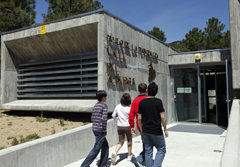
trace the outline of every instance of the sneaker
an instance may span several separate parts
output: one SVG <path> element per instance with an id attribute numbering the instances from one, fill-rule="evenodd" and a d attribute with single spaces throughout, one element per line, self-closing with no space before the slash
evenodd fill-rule
<path id="1" fill-rule="evenodd" d="M 117 155 L 114 153 L 112 153 L 111 162 L 114 166 L 116 163 Z"/>
<path id="2" fill-rule="evenodd" d="M 132 160 L 132 156 L 128 156 L 127 160 L 130 161 Z"/>

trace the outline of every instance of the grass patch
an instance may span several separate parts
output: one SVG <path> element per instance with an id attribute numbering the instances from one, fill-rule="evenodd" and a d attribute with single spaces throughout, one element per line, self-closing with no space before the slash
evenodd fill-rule
<path id="1" fill-rule="evenodd" d="M 63 131 L 67 130 L 69 128 L 63 128 Z"/>
<path id="2" fill-rule="evenodd" d="M 8 139 L 7 140 L 13 139 L 15 137 L 10 136 L 6 138 Z"/>
<path id="3" fill-rule="evenodd" d="M 89 122 L 84 122 L 83 125 L 85 125 L 89 124 Z"/>
<path id="4" fill-rule="evenodd" d="M 0 147 L 0 150 L 7 148 L 4 146 L 2 147 Z"/>
<path id="5" fill-rule="evenodd" d="M 67 125 L 63 122 L 65 121 L 64 118 L 59 118 L 60 127 L 61 126 Z"/>
<path id="6" fill-rule="evenodd" d="M 12 122 L 10 122 L 9 121 L 8 126 L 12 126 Z"/>
<path id="7" fill-rule="evenodd" d="M 15 137 L 14 137 L 11 143 L 11 146 L 14 146 L 19 144 L 19 142 L 17 138 Z"/>
<path id="8" fill-rule="evenodd" d="M 37 116 L 36 119 L 37 122 L 47 122 L 51 121 L 52 118 L 44 118 L 43 116 L 43 112 L 41 112 L 41 116 Z"/>
<path id="9" fill-rule="evenodd" d="M 15 136 L 13 139 L 11 143 L 12 146 L 16 145 L 30 141 L 41 138 L 38 134 L 34 133 L 34 134 L 27 135 L 25 138 L 21 135 L 19 139 L 19 141 Z"/>

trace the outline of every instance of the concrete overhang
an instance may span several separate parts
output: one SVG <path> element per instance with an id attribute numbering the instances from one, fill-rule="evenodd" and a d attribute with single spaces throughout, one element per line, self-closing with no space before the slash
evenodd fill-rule
<path id="1" fill-rule="evenodd" d="M 32 36 L 13 40 L 3 41 L 6 45 L 8 50 L 13 54 L 22 60 L 27 60 L 59 56 L 80 53 L 88 52 L 97 51 L 97 36 L 98 23 L 88 24 L 81 26 L 71 28 L 53 32 L 42 34 Z"/>
<path id="2" fill-rule="evenodd" d="M 204 65 L 209 64 L 213 65 L 217 64 L 221 64 L 225 63 L 226 60 L 231 61 L 231 49 L 218 49 L 214 50 L 208 50 L 192 52 L 186 52 L 173 54 L 169 54 L 168 59 L 169 57 L 169 63 L 168 61 L 169 66 L 173 66 L 192 65 Z M 201 59 L 200 62 L 196 62 L 195 59 L 196 54 L 200 54 L 201 55 Z"/>

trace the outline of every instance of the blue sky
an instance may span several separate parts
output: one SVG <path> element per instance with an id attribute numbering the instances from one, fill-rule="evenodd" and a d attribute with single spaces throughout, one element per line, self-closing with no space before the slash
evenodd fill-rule
<path id="1" fill-rule="evenodd" d="M 102 4 L 106 10 L 139 28 L 146 32 L 156 26 L 163 30 L 167 39 L 166 44 L 174 41 L 181 40 L 185 38 L 185 34 L 189 32 L 192 28 L 197 27 L 203 30 L 209 18 L 215 17 L 219 19 L 220 21 L 226 25 L 224 31 L 229 30 L 229 15 L 228 0 L 99 0 Z M 47 13 L 48 3 L 43 0 L 37 0 L 36 9 L 37 14 L 36 17 L 36 23 L 42 23 L 43 18 L 41 13 Z"/>

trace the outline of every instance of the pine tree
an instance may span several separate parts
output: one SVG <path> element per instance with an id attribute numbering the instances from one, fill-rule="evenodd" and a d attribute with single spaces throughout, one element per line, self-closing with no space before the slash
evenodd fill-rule
<path id="1" fill-rule="evenodd" d="M 221 41 L 223 37 L 223 35 L 222 31 L 223 31 L 225 27 L 226 26 L 222 23 L 217 18 L 213 17 L 212 18 L 207 21 L 209 22 L 206 22 L 207 26 L 208 27 L 204 28 L 205 32 L 206 44 L 206 50 L 211 49 L 217 49 L 221 48 Z"/>
<path id="2" fill-rule="evenodd" d="M 155 26 L 153 29 L 154 30 L 148 31 L 148 35 L 149 34 L 155 37 L 164 42 L 167 40 L 167 39 L 163 31 L 161 30 L 159 30 L 161 29 Z"/>
<path id="3" fill-rule="evenodd" d="M 12 30 L 24 27 L 30 26 L 35 23 L 35 15 L 36 17 L 35 6 L 36 0 L 1 0 L 0 3 L 0 33 L 3 32 Z"/>
<path id="4" fill-rule="evenodd" d="M 36 0 L 1 0 L 0 3 L 0 33 L 17 29 L 25 27 L 30 26 L 35 23 L 35 15 L 36 17 L 35 6 Z M 0 37 L 0 48 L 1 50 L 1 35 Z M 1 51 L 0 50 L 0 55 L 1 55 Z"/>
<path id="5" fill-rule="evenodd" d="M 44 20 L 42 21 L 47 22 L 64 18 L 79 14 L 88 12 L 102 8 L 103 8 L 103 5 L 100 4 L 102 3 L 98 1 L 88 0 L 44 0 L 49 3 L 48 12 L 47 10 L 47 15 L 43 14 L 42 15 L 44 19 Z"/>
<path id="6" fill-rule="evenodd" d="M 205 33 L 200 30 L 196 27 L 191 30 L 185 35 L 186 39 L 184 40 L 183 41 L 183 42 L 185 45 L 189 50 L 189 51 L 193 51 L 204 50 L 205 48 L 204 39 L 204 35 Z"/>

